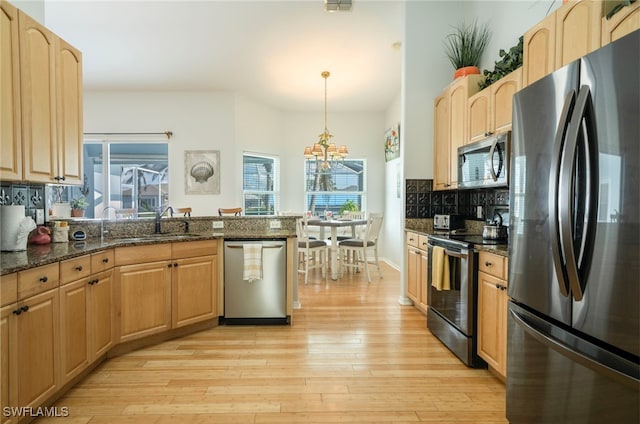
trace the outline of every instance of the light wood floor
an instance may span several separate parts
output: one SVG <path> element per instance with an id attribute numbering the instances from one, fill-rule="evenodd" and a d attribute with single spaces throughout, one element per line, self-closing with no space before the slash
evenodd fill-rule
<path id="1" fill-rule="evenodd" d="M 293 326 L 252 327 L 224 326 L 140 350 L 105 362 L 56 404 L 69 407 L 70 417 L 40 419 L 36 423 L 95 424 L 143 423 L 416 423 L 505 423 L 505 386 L 487 371 L 467 368 L 426 330 L 425 317 L 412 307 L 399 305 L 399 272 L 383 264 L 384 279 L 378 280 L 376 271 L 372 274 L 373 282 L 368 284 L 361 273 L 326 283 L 316 274 L 308 285 L 300 284 L 301 309 L 294 311 Z"/>

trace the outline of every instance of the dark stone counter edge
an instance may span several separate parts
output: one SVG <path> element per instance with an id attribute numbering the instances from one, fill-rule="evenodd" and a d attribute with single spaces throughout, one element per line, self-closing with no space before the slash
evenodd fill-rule
<path id="1" fill-rule="evenodd" d="M 496 254 L 501 256 L 508 257 L 508 244 L 499 244 L 497 245 L 475 245 L 475 249 L 478 251 L 483 251 Z M 420 229 L 405 227 L 405 231 L 408 231 L 416 233 L 420 235 L 429 235 L 433 232 L 425 231 L 424 229 Z"/>
<path id="2" fill-rule="evenodd" d="M 52 243 L 44 245 L 29 245 L 26 251 L 10 252 L 0 252 L 0 276 L 85 255 L 99 252 L 110 248 L 132 246 L 148 245 L 165 243 L 186 242 L 217 239 L 222 238 L 231 240 L 246 239 L 279 239 L 296 237 L 296 235 L 286 232 L 253 233 L 247 232 L 228 232 L 222 233 L 214 233 L 193 235 L 186 237 L 182 234 L 169 234 L 165 237 L 160 237 L 156 239 L 147 239 L 135 237 L 119 239 L 106 239 L 102 241 L 97 239 L 88 239 L 84 241 L 70 241 L 66 243 Z"/>

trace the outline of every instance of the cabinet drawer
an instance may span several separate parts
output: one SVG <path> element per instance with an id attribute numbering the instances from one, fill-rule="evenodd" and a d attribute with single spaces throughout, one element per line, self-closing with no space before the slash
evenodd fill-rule
<path id="1" fill-rule="evenodd" d="M 418 240 L 418 248 L 426 252 L 428 248 L 428 239 L 426 235 L 419 235 Z"/>
<path id="2" fill-rule="evenodd" d="M 17 273 L 13 273 L 0 277 L 0 306 L 4 306 L 8 304 L 16 302 L 18 297 L 17 290 Z"/>
<path id="3" fill-rule="evenodd" d="M 419 235 L 415 233 L 411 232 L 407 232 L 406 236 L 407 238 L 407 245 L 414 247 L 419 247 Z"/>
<path id="4" fill-rule="evenodd" d="M 138 246 L 120 247 L 115 248 L 114 256 L 115 266 L 129 265 L 168 260 L 171 258 L 171 243 L 163 243 L 161 244 L 155 244 Z"/>
<path id="5" fill-rule="evenodd" d="M 18 298 L 23 299 L 42 292 L 58 287 L 59 283 L 59 263 L 54 263 L 23 271 L 18 272 Z"/>
<path id="6" fill-rule="evenodd" d="M 505 257 L 488 252 L 480 251 L 479 254 L 479 259 L 478 270 L 503 280 L 506 279 L 505 268 Z"/>
<path id="7" fill-rule="evenodd" d="M 188 258 L 202 256 L 213 255 L 217 254 L 217 248 L 218 240 L 202 240 L 200 241 L 184 242 L 176 243 L 172 243 L 172 258 L 175 259 Z"/>
<path id="8" fill-rule="evenodd" d="M 91 254 L 91 272 L 94 273 L 100 272 L 112 268 L 114 265 L 114 253 L 113 249 L 109 249 L 98 253 Z"/>
<path id="9" fill-rule="evenodd" d="M 60 284 L 66 284 L 70 282 L 78 280 L 91 274 L 91 259 L 89 254 L 84 256 L 78 257 L 59 262 L 60 264 Z"/>

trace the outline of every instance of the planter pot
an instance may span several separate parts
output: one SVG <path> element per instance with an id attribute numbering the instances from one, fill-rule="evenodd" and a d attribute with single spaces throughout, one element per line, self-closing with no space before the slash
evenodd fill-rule
<path id="1" fill-rule="evenodd" d="M 82 209 L 72 209 L 71 212 L 71 216 L 74 217 L 83 217 L 84 215 L 84 210 Z"/>
<path id="2" fill-rule="evenodd" d="M 468 66 L 466 67 L 460 68 L 455 71 L 454 75 L 454 79 L 455 79 L 469 75 L 480 74 L 480 71 L 478 67 L 474 66 Z"/>

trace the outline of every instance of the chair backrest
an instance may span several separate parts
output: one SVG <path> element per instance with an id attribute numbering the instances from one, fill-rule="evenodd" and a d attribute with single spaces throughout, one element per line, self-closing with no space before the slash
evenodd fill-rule
<path id="1" fill-rule="evenodd" d="M 353 212 L 349 212 L 349 218 L 355 220 L 366 219 L 366 212 L 362 211 L 351 211 Z"/>
<path id="2" fill-rule="evenodd" d="M 377 242 L 382 225 L 383 221 L 383 214 L 379 213 L 370 213 L 369 216 L 365 231 L 364 239 L 367 241 Z"/>
<path id="3" fill-rule="evenodd" d="M 189 217 L 191 216 L 192 209 L 191 207 L 187 207 L 183 208 L 180 208 L 176 209 L 176 213 L 183 214 L 185 214 L 182 216 Z"/>
<path id="4" fill-rule="evenodd" d="M 307 248 L 311 239 L 309 233 L 310 228 L 307 224 L 308 218 L 304 216 L 296 220 L 296 235 L 299 242 L 306 243 Z"/>
<path id="5" fill-rule="evenodd" d="M 233 215 L 238 216 L 242 213 L 242 208 L 218 208 L 219 216 L 228 215 Z"/>

